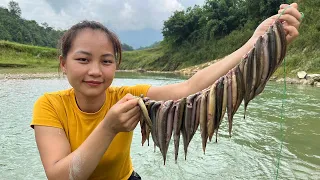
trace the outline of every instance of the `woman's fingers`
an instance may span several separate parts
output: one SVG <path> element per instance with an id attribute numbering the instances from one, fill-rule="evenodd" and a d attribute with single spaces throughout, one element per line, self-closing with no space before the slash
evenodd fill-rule
<path id="1" fill-rule="evenodd" d="M 133 108 L 137 106 L 138 106 L 138 98 L 132 98 L 134 99 L 130 99 L 126 101 L 119 105 L 121 110 L 120 111 L 124 113 L 125 112 L 127 112 Z"/>
<path id="2" fill-rule="evenodd" d="M 299 21 L 301 20 L 302 14 L 295 8 L 289 7 L 291 8 L 284 9 L 280 9 L 278 12 L 278 14 L 281 16 L 279 17 L 283 16 L 288 15 L 293 17 Z"/>
<path id="3" fill-rule="evenodd" d="M 136 106 L 134 107 L 133 108 L 129 110 L 124 114 L 127 119 L 129 119 L 137 114 L 140 114 L 140 107 Z"/>
<path id="4" fill-rule="evenodd" d="M 289 14 L 285 14 L 279 17 L 280 21 L 284 22 L 282 21 L 284 21 L 290 25 L 295 27 L 298 28 L 299 28 L 300 24 L 300 21 L 294 17 Z"/>
<path id="5" fill-rule="evenodd" d="M 289 43 L 294 39 L 297 37 L 298 37 L 299 33 L 297 29 L 293 26 L 284 26 L 284 30 L 288 33 L 287 34 L 286 38 Z"/>
<path id="6" fill-rule="evenodd" d="M 131 94 L 129 93 L 127 94 L 116 103 L 116 104 L 120 104 L 132 99 L 134 99 L 134 96 Z"/>
<path id="7" fill-rule="evenodd" d="M 127 129 L 127 131 L 131 131 L 134 130 L 137 125 L 139 121 L 140 115 L 140 113 L 137 113 L 134 115 L 129 119 L 128 120 L 125 125 L 125 126 Z"/>

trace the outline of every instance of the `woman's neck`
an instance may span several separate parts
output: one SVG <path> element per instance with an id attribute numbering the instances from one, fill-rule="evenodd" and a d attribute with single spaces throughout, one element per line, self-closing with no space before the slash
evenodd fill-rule
<path id="1" fill-rule="evenodd" d="M 104 93 L 99 96 L 95 97 L 89 97 L 85 96 L 78 92 L 75 92 L 75 99 L 78 106 L 81 111 L 89 113 L 94 113 L 100 110 L 103 105 L 105 102 L 106 98 L 106 94 Z"/>

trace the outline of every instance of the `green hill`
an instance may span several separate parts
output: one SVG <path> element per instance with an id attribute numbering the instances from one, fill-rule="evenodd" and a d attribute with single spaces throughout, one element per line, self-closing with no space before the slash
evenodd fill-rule
<path id="1" fill-rule="evenodd" d="M 123 60 L 120 69 L 137 69 L 165 71 L 174 71 L 219 59 L 236 50 L 249 39 L 257 26 L 263 19 L 275 13 L 282 1 L 266 0 L 206 0 L 204 6 L 195 6 L 184 11 L 176 11 L 164 24 L 163 32 L 164 40 L 146 49 L 131 51 L 125 51 L 123 54 Z M 296 71 L 304 70 L 310 73 L 320 73 L 320 51 L 319 47 L 320 33 L 320 14 L 317 12 L 320 7 L 320 1 L 316 0 L 309 0 L 307 1 L 301 1 L 299 9 L 305 14 L 305 18 L 300 28 L 300 37 L 290 46 L 286 57 L 288 74 L 295 75 Z M 17 72 L 57 72 L 58 68 L 58 58 L 57 49 L 53 48 L 19 44 L 10 42 L 15 39 L 7 39 L 10 41 L 0 41 L 0 73 Z M 5 40 L 8 35 L 9 30 L 3 31 L 3 26 L 7 29 L 14 25 L 14 22 L 5 26 L 1 21 L 6 21 L 4 17 L 0 17 L 0 38 Z M 24 21 L 17 15 L 6 9 L 0 7 L 0 12 L 15 18 L 17 22 L 21 21 L 27 24 L 35 21 Z M 38 31 L 45 33 L 43 27 Z M 50 39 L 48 46 L 53 46 Z M 282 72 L 281 67 L 276 74 Z M 31 42 L 26 42 L 26 44 L 34 44 Z"/>
<path id="2" fill-rule="evenodd" d="M 219 29 L 219 25 L 224 23 L 224 16 L 220 22 L 216 22 L 216 26 L 213 25 L 210 29 L 207 28 L 211 21 L 209 20 L 203 20 L 202 16 L 208 11 L 212 11 L 212 7 L 208 10 L 204 9 L 209 7 L 206 5 L 203 7 L 196 6 L 185 11 L 176 12 L 166 23 L 172 25 L 163 28 L 171 29 L 171 35 L 165 36 L 165 40 L 156 48 L 133 52 L 129 56 L 125 56 L 122 67 L 126 69 L 132 69 L 140 67 L 149 70 L 153 70 L 170 71 L 184 68 L 211 61 L 215 59 L 219 59 L 229 54 L 237 49 L 249 39 L 257 26 L 267 15 L 260 14 L 260 16 L 249 15 L 249 12 L 254 13 L 254 11 L 250 11 L 248 4 L 244 4 L 246 10 L 244 18 L 241 14 L 238 17 L 242 23 L 239 22 L 238 26 L 228 34 L 224 35 L 215 35 L 215 32 L 205 32 L 209 30 Z M 301 70 L 316 73 L 320 73 L 320 51 L 319 47 L 320 33 L 320 15 L 317 10 L 320 8 L 320 1 L 316 0 L 310 0 L 308 1 L 303 1 L 299 3 L 299 10 L 305 13 L 305 18 L 300 28 L 300 36 L 294 43 L 289 46 L 288 52 L 286 58 L 288 73 L 292 75 Z M 214 6 L 218 7 L 220 11 L 227 1 L 219 0 L 206 2 L 216 2 Z M 280 3 L 276 4 L 269 4 L 269 9 L 273 7 L 275 10 L 268 13 L 273 14 L 278 8 Z M 252 2 L 253 6 L 260 1 L 251 1 L 247 0 L 247 3 Z M 259 5 L 258 14 L 265 8 Z M 232 12 L 227 11 L 222 13 L 229 13 L 228 17 L 232 16 Z M 191 19 L 195 19 L 194 22 L 189 22 Z M 283 70 L 280 68 L 276 74 Z M 227 24 L 221 26 L 227 28 Z M 187 30 L 191 31 L 186 34 Z"/>

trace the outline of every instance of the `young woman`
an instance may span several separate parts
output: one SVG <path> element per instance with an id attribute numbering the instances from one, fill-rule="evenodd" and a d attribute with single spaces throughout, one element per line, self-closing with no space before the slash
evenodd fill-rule
<path id="1" fill-rule="evenodd" d="M 132 139 L 133 131 L 139 121 L 140 110 L 137 104 L 137 99 L 133 97 L 142 94 L 154 100 L 173 100 L 188 96 L 209 86 L 240 62 L 242 56 L 250 50 L 259 36 L 263 34 L 279 15 L 275 15 L 264 21 L 256 30 L 252 37 L 245 45 L 222 60 L 200 71 L 185 82 L 157 87 L 142 85 L 118 87 L 110 87 L 115 75 L 116 68 L 121 62 L 121 45 L 116 36 L 100 23 L 86 21 L 76 24 L 63 35 L 61 42 L 60 67 L 73 88 L 51 93 L 46 93 L 37 100 L 34 106 L 33 117 L 31 124 L 35 131 L 35 137 L 45 171 L 48 179 L 134 179 L 139 177 L 133 170 L 130 154 L 130 147 Z M 298 31 L 301 15 L 297 9 L 297 4 L 293 3 L 280 18 L 283 22 L 287 35 L 287 42 L 289 43 L 298 36 Z M 289 5 L 280 5 L 280 12 Z"/>

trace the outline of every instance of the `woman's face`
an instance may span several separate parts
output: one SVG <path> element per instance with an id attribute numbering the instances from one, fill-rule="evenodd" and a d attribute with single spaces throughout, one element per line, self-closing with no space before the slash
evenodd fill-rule
<path id="1" fill-rule="evenodd" d="M 113 46 L 111 41 L 109 37 L 103 31 L 99 30 L 94 30 L 87 28 L 80 31 L 74 39 L 72 43 L 71 48 L 68 53 L 66 59 L 60 58 L 60 63 L 62 70 L 66 75 L 71 86 L 74 88 L 75 92 L 87 97 L 96 97 L 103 94 L 107 88 L 111 85 L 115 74 L 116 68 L 116 64 Z"/>

